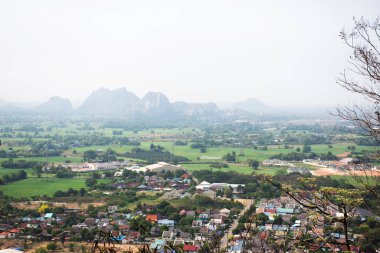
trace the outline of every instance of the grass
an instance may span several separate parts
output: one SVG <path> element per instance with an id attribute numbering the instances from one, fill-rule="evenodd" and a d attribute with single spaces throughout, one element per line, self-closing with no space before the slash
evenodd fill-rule
<path id="1" fill-rule="evenodd" d="M 229 168 L 221 168 L 220 170 L 222 172 L 226 172 L 233 171 L 238 173 L 247 174 L 255 173 L 260 174 L 274 175 L 277 171 L 285 168 L 277 167 L 261 167 L 257 170 L 255 170 L 250 167 L 245 165 L 233 164 L 229 164 Z M 208 170 L 212 169 L 210 168 L 209 164 L 181 164 L 182 166 L 190 171 Z M 215 171 L 219 171 L 219 169 L 217 168 L 213 168 L 212 170 Z"/>
<path id="2" fill-rule="evenodd" d="M 362 152 L 366 150 L 369 151 L 374 151 L 379 150 L 379 147 L 373 146 L 362 146 L 351 143 L 341 143 L 337 144 L 331 144 L 332 148 L 329 148 L 328 145 L 322 144 L 315 145 L 311 145 L 312 152 L 314 152 L 318 154 L 321 153 L 326 153 L 329 151 L 336 155 L 339 154 L 346 152 L 350 152 L 347 147 L 350 146 L 355 146 L 355 148 L 354 152 Z"/>
<path id="3" fill-rule="evenodd" d="M 11 169 L 1 168 L 0 166 L 0 177 L 4 175 L 13 173 L 17 172 L 21 170 L 24 170 L 29 176 L 32 172 L 32 170 L 30 169 Z"/>
<path id="4" fill-rule="evenodd" d="M 249 166 L 232 165 L 230 163 L 228 168 L 221 168 L 220 171 L 224 172 L 233 171 L 240 173 L 247 174 L 251 174 L 254 170 L 251 168 L 247 167 Z M 209 170 L 211 170 L 211 167 L 208 165 L 210 164 L 181 164 L 181 166 L 189 170 L 190 171 Z M 220 170 L 217 168 L 212 168 L 213 171 L 218 171 Z"/>
<path id="5" fill-rule="evenodd" d="M 343 180 L 347 183 L 359 188 L 361 187 L 361 183 L 360 185 L 354 178 L 350 176 L 338 175 L 330 175 L 331 178 L 338 180 Z M 370 184 L 374 184 L 375 185 L 378 181 L 379 183 L 380 178 L 376 179 L 377 178 L 369 178 L 369 180 L 368 180 Z M 363 176 L 364 182 L 366 182 L 366 181 Z"/>
<path id="6" fill-rule="evenodd" d="M 81 162 L 81 158 L 79 157 L 69 157 L 59 156 L 56 156 L 52 157 L 47 157 L 47 160 L 46 157 L 20 157 L 12 159 L 15 161 L 21 160 L 30 161 L 34 161 L 45 162 L 46 160 L 51 163 L 64 163 L 69 160 L 70 161 L 74 163 L 75 162 Z M 0 163 L 9 159 L 7 158 L 0 158 Z"/>
<path id="7" fill-rule="evenodd" d="M 189 144 L 185 146 L 174 146 L 172 141 L 160 141 L 151 142 L 141 142 L 140 148 L 148 149 L 152 143 L 155 145 L 159 145 L 163 147 L 167 150 L 178 156 L 182 156 L 194 161 L 210 162 L 215 161 L 221 161 L 223 156 L 234 151 L 238 155 L 242 150 L 245 156 L 237 156 L 238 162 L 244 162 L 250 159 L 256 160 L 260 162 L 276 154 L 282 153 L 284 154 L 293 152 L 297 152 L 295 148 L 290 148 L 286 149 L 281 146 L 273 145 L 275 146 L 268 146 L 268 150 L 255 150 L 252 148 L 243 148 L 225 147 L 207 148 L 206 153 L 201 153 L 199 149 L 192 149 Z M 312 151 L 318 154 L 330 152 L 337 155 L 349 151 L 347 147 L 355 144 L 347 143 L 345 144 L 332 144 L 333 148 L 329 148 L 328 145 L 311 145 Z M 119 153 L 124 153 L 129 151 L 135 147 L 131 146 L 109 145 L 106 146 L 92 146 L 75 148 L 79 154 L 76 155 L 81 156 L 83 152 L 90 149 L 97 150 L 105 150 L 109 147 Z M 355 152 L 361 152 L 365 150 L 371 151 L 378 150 L 378 147 L 364 146 L 356 146 Z"/>
<path id="8" fill-rule="evenodd" d="M 69 179 L 57 178 L 53 178 L 28 178 L 24 180 L 17 181 L 12 183 L 0 186 L 0 191 L 9 196 L 16 197 L 16 198 L 21 197 L 41 196 L 43 195 L 52 196 L 56 191 L 60 190 L 65 191 L 70 188 L 77 189 L 77 190 L 85 186 L 85 178 L 73 178 Z M 98 182 L 109 182 L 109 180 L 105 179 L 99 179 Z"/>

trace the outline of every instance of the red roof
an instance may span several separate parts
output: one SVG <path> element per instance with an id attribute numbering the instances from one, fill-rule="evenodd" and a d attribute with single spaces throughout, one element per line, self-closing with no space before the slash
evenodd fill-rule
<path id="1" fill-rule="evenodd" d="M 266 239 L 269 235 L 269 233 L 265 232 L 263 232 L 259 234 L 259 237 L 262 239 Z"/>
<path id="2" fill-rule="evenodd" d="M 153 221 L 157 222 L 158 220 L 158 215 L 156 214 L 148 214 L 146 217 L 146 221 Z"/>
<path id="3" fill-rule="evenodd" d="M 129 235 L 130 238 L 138 238 L 140 236 L 140 232 L 134 231 L 135 232 L 130 232 Z"/>
<path id="4" fill-rule="evenodd" d="M 188 174 L 184 174 L 180 177 L 183 178 L 185 179 L 190 177 L 189 176 Z"/>
<path id="5" fill-rule="evenodd" d="M 119 230 L 126 230 L 130 228 L 130 226 L 128 225 L 119 225 Z"/>
<path id="6" fill-rule="evenodd" d="M 198 251 L 199 247 L 195 245 L 189 245 L 185 244 L 183 247 L 183 250 L 186 251 Z"/>
<path id="7" fill-rule="evenodd" d="M 276 209 L 265 209 L 264 212 L 275 213 L 276 213 Z"/>

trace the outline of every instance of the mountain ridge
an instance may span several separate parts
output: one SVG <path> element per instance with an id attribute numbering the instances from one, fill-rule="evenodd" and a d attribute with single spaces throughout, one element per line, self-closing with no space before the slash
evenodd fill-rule
<path id="1" fill-rule="evenodd" d="M 103 87 L 91 92 L 85 99 L 80 106 L 74 109 L 70 100 L 55 95 L 45 102 L 33 107 L 27 109 L 19 108 L 12 103 L 4 101 L 0 99 L 0 113 L 20 112 L 41 115 L 53 115 L 57 116 L 62 115 L 69 116 L 110 117 L 152 118 L 169 119 L 192 118 L 208 118 L 217 119 L 226 115 L 237 114 L 242 114 L 242 112 L 255 113 L 261 110 L 261 113 L 274 111 L 268 106 L 256 99 L 250 99 L 243 101 L 237 102 L 226 109 L 219 108 L 216 103 L 212 102 L 204 103 L 191 103 L 180 101 L 170 102 L 167 96 L 161 92 L 148 91 L 141 99 L 124 87 L 112 90 Z M 260 108 L 255 111 L 254 105 Z"/>

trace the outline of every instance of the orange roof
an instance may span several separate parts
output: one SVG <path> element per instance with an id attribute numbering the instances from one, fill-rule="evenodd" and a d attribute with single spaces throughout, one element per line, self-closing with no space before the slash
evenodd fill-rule
<path id="1" fill-rule="evenodd" d="M 157 222 L 158 220 L 158 215 L 156 214 L 148 214 L 146 217 L 146 221 L 152 221 Z"/>

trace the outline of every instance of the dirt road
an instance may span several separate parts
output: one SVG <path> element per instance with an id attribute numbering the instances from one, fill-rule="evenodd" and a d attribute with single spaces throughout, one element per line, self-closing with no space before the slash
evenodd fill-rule
<path id="1" fill-rule="evenodd" d="M 221 240 L 221 247 L 222 249 L 227 248 L 228 244 L 228 236 L 231 235 L 232 235 L 232 231 L 236 228 L 238 224 L 238 220 L 240 217 L 242 215 L 252 206 L 253 202 L 252 200 L 249 200 L 245 202 L 244 207 L 236 219 L 235 218 L 229 229 L 224 235 L 222 239 Z"/>

